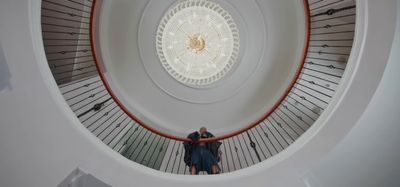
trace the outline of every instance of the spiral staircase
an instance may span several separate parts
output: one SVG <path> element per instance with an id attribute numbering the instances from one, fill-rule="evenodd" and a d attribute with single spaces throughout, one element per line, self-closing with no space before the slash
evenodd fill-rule
<path id="1" fill-rule="evenodd" d="M 395 147 L 399 141 L 398 111 L 400 104 L 396 96 L 400 91 L 397 81 L 400 77 L 395 70 L 399 65 L 399 1 L 312 0 L 280 2 L 257 0 L 247 2 L 239 1 L 215 1 L 232 13 L 240 34 L 237 64 L 229 74 L 209 87 L 185 85 L 167 74 L 156 58 L 155 36 L 156 27 L 165 11 L 173 8 L 178 1 L 156 1 L 46 0 L 0 1 L 1 18 L 0 83 L 1 123 L 0 130 L 0 185 L 5 186 L 57 186 L 63 181 L 72 184 L 69 174 L 77 168 L 112 186 L 199 186 L 210 185 L 233 186 L 395 186 L 400 184 L 398 164 L 399 149 Z M 204 121 L 216 137 L 204 141 L 220 141 L 221 175 L 207 176 L 187 176 L 191 173 L 183 160 L 185 151 L 182 142 L 191 141 L 184 136 Z M 213 107 L 224 109 L 219 118 Z M 149 87 L 153 87 L 163 96 L 156 96 Z M 126 68 L 131 67 L 130 73 L 124 74 Z M 240 104 L 224 105 L 229 101 Z M 261 16 L 257 19 L 257 5 Z M 219 96 L 218 87 L 224 91 Z M 127 17 L 137 14 L 143 17 Z"/>

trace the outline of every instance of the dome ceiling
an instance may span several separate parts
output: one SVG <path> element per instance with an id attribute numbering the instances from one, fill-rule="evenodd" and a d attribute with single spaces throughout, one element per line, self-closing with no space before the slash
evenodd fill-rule
<path id="1" fill-rule="evenodd" d="M 186 6 L 187 1 L 165 0 L 115 0 L 113 1 L 104 1 L 99 19 L 99 50 L 106 72 L 106 76 L 115 94 L 132 113 L 148 125 L 170 134 L 184 136 L 202 126 L 206 126 L 217 135 L 222 135 L 245 127 L 263 117 L 279 99 L 285 91 L 293 78 L 302 58 L 306 32 L 304 7 L 301 1 L 249 0 L 234 0 L 200 1 L 192 6 Z M 178 32 L 180 28 L 188 31 Z M 176 53 L 181 50 L 184 55 Z"/>

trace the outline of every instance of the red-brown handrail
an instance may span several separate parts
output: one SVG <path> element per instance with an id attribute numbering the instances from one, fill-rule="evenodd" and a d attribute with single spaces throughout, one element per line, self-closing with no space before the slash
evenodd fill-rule
<path id="1" fill-rule="evenodd" d="M 105 78 L 104 69 L 101 62 L 101 59 L 97 51 L 96 45 L 97 37 L 96 29 L 97 17 L 98 13 L 97 10 L 98 0 L 93 0 L 91 11 L 90 20 L 90 44 L 92 49 L 92 53 L 97 70 L 102 81 L 106 89 L 110 95 L 120 108 L 133 120 L 144 128 L 156 134 L 166 138 L 175 140 L 180 141 L 191 141 L 190 139 L 183 137 L 174 136 L 160 131 L 154 128 L 147 125 L 142 121 L 134 115 L 125 107 L 112 90 L 110 85 L 107 79 Z M 269 111 L 263 116 L 258 120 L 252 123 L 246 127 L 242 128 L 231 133 L 213 138 L 203 139 L 199 140 L 202 142 L 208 142 L 217 141 L 229 138 L 236 136 L 253 128 L 257 126 L 271 115 L 282 103 L 289 94 L 296 83 L 301 73 L 303 68 L 306 61 L 310 40 L 311 20 L 310 9 L 309 5 L 308 0 L 303 0 L 304 7 L 306 20 L 306 32 L 302 60 L 296 71 L 296 73 L 288 87 L 284 93 Z"/>

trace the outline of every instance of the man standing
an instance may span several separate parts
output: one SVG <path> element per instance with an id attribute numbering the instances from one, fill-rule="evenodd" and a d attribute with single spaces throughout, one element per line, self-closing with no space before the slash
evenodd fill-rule
<path id="1" fill-rule="evenodd" d="M 209 142 L 207 143 L 203 142 L 199 142 L 199 140 L 204 139 L 211 138 L 215 136 L 206 130 L 208 129 L 202 126 L 199 131 L 194 132 L 188 135 L 188 138 L 192 140 L 191 142 L 184 142 L 185 154 L 184 160 L 186 164 L 190 169 L 192 175 L 197 175 L 201 171 L 205 171 L 209 174 L 219 174 L 220 170 L 218 163 L 220 160 L 218 153 L 219 148 L 222 143 L 220 142 Z"/>

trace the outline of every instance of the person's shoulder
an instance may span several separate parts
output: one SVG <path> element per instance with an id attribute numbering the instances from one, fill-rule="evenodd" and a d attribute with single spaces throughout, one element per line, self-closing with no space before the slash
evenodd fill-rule
<path id="1" fill-rule="evenodd" d="M 199 132 L 196 131 L 191 133 L 187 136 L 189 137 L 199 135 Z"/>
<path id="2" fill-rule="evenodd" d="M 186 137 L 194 141 L 199 139 L 200 137 L 200 136 L 199 132 L 196 131 L 191 133 Z"/>
<path id="3" fill-rule="evenodd" d="M 215 137 L 213 134 L 207 131 L 205 132 L 204 133 L 207 138 L 209 138 Z"/>

